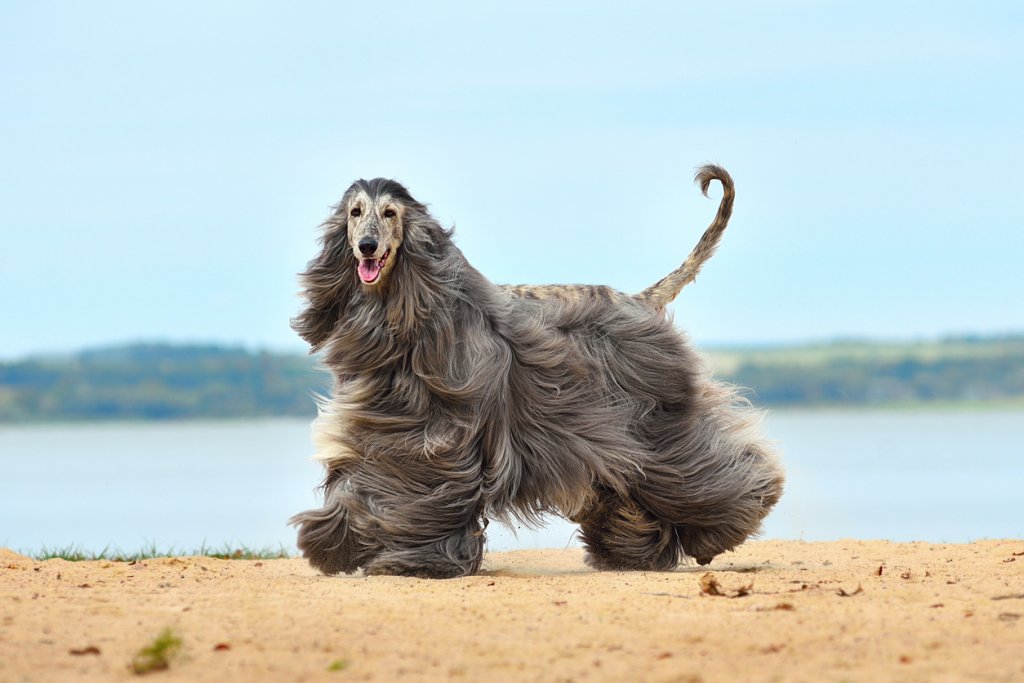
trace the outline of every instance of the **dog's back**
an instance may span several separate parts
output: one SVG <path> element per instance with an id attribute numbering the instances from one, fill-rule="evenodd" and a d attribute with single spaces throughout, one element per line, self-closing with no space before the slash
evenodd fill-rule
<path id="1" fill-rule="evenodd" d="M 592 301 L 613 304 L 620 304 L 628 301 L 635 300 L 633 296 L 604 285 L 576 285 L 499 285 L 499 287 L 519 299 L 555 302 Z"/>

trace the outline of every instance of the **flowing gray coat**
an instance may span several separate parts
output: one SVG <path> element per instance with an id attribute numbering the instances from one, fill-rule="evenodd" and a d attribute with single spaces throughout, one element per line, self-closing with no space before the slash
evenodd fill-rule
<path id="1" fill-rule="evenodd" d="M 717 217 L 683 267 L 639 295 L 631 296 L 603 287 L 504 287 L 493 284 L 469 264 L 446 230 L 397 182 L 381 179 L 354 182 L 325 226 L 320 252 L 301 276 L 308 305 L 292 325 L 322 356 L 335 381 L 331 397 L 322 400 L 313 438 L 326 470 L 323 507 L 295 515 L 301 551 L 321 571 L 447 577 L 471 574 L 480 568 L 487 520 L 536 522 L 542 513 L 559 514 L 579 524 L 590 564 L 601 569 L 670 569 L 687 556 L 704 565 L 754 534 L 782 491 L 783 473 L 776 457 L 757 431 L 758 414 L 730 387 L 714 380 L 662 310 L 712 253 L 732 211 L 732 181 L 722 169 L 708 165 L 697 176 L 703 187 L 716 178 L 727 188 Z"/>

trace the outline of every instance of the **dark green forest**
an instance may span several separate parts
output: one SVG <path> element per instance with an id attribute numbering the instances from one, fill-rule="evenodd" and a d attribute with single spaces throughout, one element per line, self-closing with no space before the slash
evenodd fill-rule
<path id="1" fill-rule="evenodd" d="M 861 341 L 839 341 L 810 345 L 709 350 L 706 354 L 719 375 L 748 389 L 748 394 L 754 403 L 771 406 L 907 406 L 950 404 L 1024 404 L 1024 335 L 996 337 L 953 337 L 936 341 L 905 343 Z"/>
<path id="2" fill-rule="evenodd" d="M 215 418 L 271 416 L 311 416 L 316 414 L 311 392 L 327 392 L 328 378 L 307 356 L 248 351 L 240 348 L 204 345 L 139 344 L 84 351 L 68 357 L 33 358 L 0 364 L 0 422 L 71 420 Z"/>
<path id="3" fill-rule="evenodd" d="M 136 344 L 84 351 L 68 356 L 47 356 L 0 363 L 0 422 L 107 420 L 150 420 L 315 415 L 313 393 L 327 393 L 329 380 L 314 358 L 298 354 L 255 352 L 240 348 L 209 345 Z M 718 376 L 745 387 L 753 403 L 768 406 L 910 406 L 952 404 L 1008 404 L 1024 406 L 1024 335 L 997 337 L 960 337 L 928 342 L 894 343 L 847 341 L 791 346 L 702 349 Z"/>

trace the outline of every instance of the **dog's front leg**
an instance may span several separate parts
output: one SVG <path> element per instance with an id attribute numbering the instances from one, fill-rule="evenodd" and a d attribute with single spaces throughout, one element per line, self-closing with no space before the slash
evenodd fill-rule
<path id="1" fill-rule="evenodd" d="M 429 578 L 450 578 L 476 573 L 481 564 L 485 539 L 481 522 L 481 475 L 479 459 L 471 454 L 439 454 L 430 460 L 415 458 L 394 458 L 373 468 L 363 468 L 353 480 L 353 486 L 364 493 L 371 503 L 369 521 L 375 530 L 374 538 L 380 543 L 379 548 L 364 566 L 366 574 L 402 575 Z M 357 525 L 362 518 L 353 520 Z"/>
<path id="2" fill-rule="evenodd" d="M 464 515 L 460 524 L 454 528 L 447 525 L 443 528 L 433 523 L 440 515 L 435 514 L 425 519 L 413 529 L 386 538 L 386 547 L 364 566 L 367 575 L 394 575 L 427 578 L 452 578 L 470 575 L 478 571 L 482 561 L 485 538 L 479 515 L 473 510 Z"/>
<path id="3" fill-rule="evenodd" d="M 325 486 L 325 498 L 323 507 L 299 513 L 292 517 L 289 523 L 299 528 L 297 545 L 311 565 L 328 575 L 340 573 L 352 573 L 365 564 L 374 551 L 370 544 L 352 527 L 351 518 L 362 506 L 358 498 L 339 481 Z"/>

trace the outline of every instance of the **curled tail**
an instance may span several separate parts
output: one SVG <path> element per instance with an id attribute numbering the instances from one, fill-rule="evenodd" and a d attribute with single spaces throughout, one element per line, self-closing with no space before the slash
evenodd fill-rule
<path id="1" fill-rule="evenodd" d="M 682 288 L 694 280 L 701 267 L 714 253 L 731 216 L 735 193 L 732 178 L 726 170 L 716 165 L 707 164 L 699 168 L 694 179 L 706 197 L 711 180 L 718 180 L 723 184 L 724 192 L 716 217 L 706 230 L 695 247 L 680 267 L 634 297 L 658 311 L 662 311 L 680 292 Z"/>

